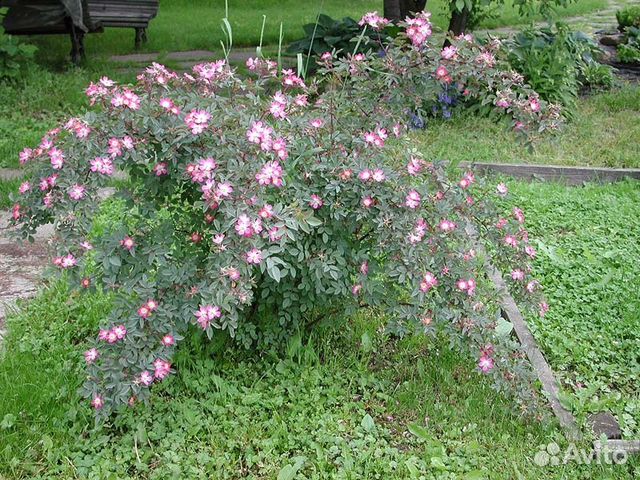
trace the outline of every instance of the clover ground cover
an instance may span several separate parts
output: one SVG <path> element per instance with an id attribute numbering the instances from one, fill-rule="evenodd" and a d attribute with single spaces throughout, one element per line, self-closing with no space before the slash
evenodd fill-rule
<path id="1" fill-rule="evenodd" d="M 527 223 L 531 237 L 537 243 L 538 255 L 535 264 L 551 308 L 545 318 L 530 318 L 531 327 L 547 358 L 566 390 L 565 402 L 583 421 L 589 412 L 610 411 L 616 415 L 625 437 L 631 440 L 640 437 L 640 393 L 637 388 L 640 375 L 640 299 L 638 283 L 640 278 L 640 183 L 630 181 L 612 185 L 587 185 L 583 187 L 568 188 L 557 184 L 529 183 L 514 183 L 509 204 L 522 206 L 527 214 Z"/>

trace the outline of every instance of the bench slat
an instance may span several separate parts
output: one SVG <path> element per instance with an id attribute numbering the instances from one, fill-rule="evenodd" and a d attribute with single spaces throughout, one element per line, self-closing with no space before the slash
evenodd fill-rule
<path id="1" fill-rule="evenodd" d="M 117 0 L 107 0 L 103 1 L 95 0 L 88 0 L 88 6 L 89 16 L 95 23 L 105 27 L 123 27 L 146 28 L 148 24 L 157 14 L 159 4 L 159 0 L 133 0 L 129 1 Z"/>

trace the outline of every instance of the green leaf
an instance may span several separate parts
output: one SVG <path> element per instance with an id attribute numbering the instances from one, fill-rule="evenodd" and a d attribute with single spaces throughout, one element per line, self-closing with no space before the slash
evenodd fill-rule
<path id="1" fill-rule="evenodd" d="M 368 414 L 366 414 L 363 418 L 361 422 L 361 426 L 367 431 L 371 431 L 376 428 L 375 427 L 375 423 L 372 417 Z"/>
<path id="2" fill-rule="evenodd" d="M 373 345 L 372 340 L 368 332 L 366 332 L 362 334 L 361 339 L 361 347 L 364 352 L 367 353 L 371 352 L 373 348 Z"/>
<path id="3" fill-rule="evenodd" d="M 307 222 L 310 226 L 315 227 L 322 225 L 323 222 L 321 220 L 314 216 L 312 216 L 307 219 Z"/>
<path id="4" fill-rule="evenodd" d="M 270 276 L 278 283 L 279 283 L 282 275 L 280 269 L 276 266 L 275 265 L 268 271 Z"/>
<path id="5" fill-rule="evenodd" d="M 14 426 L 16 418 L 16 416 L 12 414 L 6 414 L 3 419 L 0 423 L 0 429 L 5 430 L 6 430 Z"/>
<path id="6" fill-rule="evenodd" d="M 464 480 L 482 480 L 486 478 L 485 474 L 483 471 L 479 470 L 468 471 L 464 476 Z"/>
<path id="7" fill-rule="evenodd" d="M 282 468 L 278 474 L 277 479 L 278 480 L 293 480 L 295 477 L 297 472 L 297 468 L 290 464 L 288 464 Z"/>
<path id="8" fill-rule="evenodd" d="M 497 322 L 496 328 L 495 329 L 496 335 L 500 336 L 501 337 L 505 337 L 509 335 L 513 329 L 513 324 L 503 318 L 500 318 Z"/>
<path id="9" fill-rule="evenodd" d="M 409 424 L 408 428 L 410 433 L 423 440 L 429 440 L 433 437 L 431 435 L 425 427 L 420 426 L 416 424 Z"/>

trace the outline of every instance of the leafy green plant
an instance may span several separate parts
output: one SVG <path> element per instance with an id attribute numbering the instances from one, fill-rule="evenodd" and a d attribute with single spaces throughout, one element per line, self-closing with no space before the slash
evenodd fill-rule
<path id="1" fill-rule="evenodd" d="M 588 62 L 581 69 L 581 83 L 589 88 L 597 90 L 606 90 L 612 88 L 615 82 L 613 70 L 610 66 L 598 63 L 599 62 Z"/>
<path id="2" fill-rule="evenodd" d="M 525 77 L 525 81 L 540 94 L 542 98 L 572 107 L 577 95 L 578 85 L 576 61 L 570 50 L 568 41 L 569 31 L 568 27 L 558 24 L 555 29 L 551 27 L 543 28 L 538 30 L 529 28 L 517 34 L 512 41 L 508 43 L 509 53 L 509 59 L 514 69 Z"/>
<path id="3" fill-rule="evenodd" d="M 508 57 L 515 70 L 524 75 L 526 81 L 547 100 L 560 103 L 568 107 L 574 107 L 579 86 L 604 88 L 612 86 L 613 78 L 611 67 L 599 64 L 597 60 L 601 54 L 600 48 L 590 37 L 581 32 L 574 32 L 566 24 L 558 23 L 553 26 L 538 29 L 529 28 L 519 33 L 508 45 L 509 50 Z"/>
<path id="4" fill-rule="evenodd" d="M 640 6 L 628 6 L 616 12 L 616 18 L 618 22 L 618 26 L 620 31 L 625 31 L 626 28 L 631 27 L 640 27 Z"/>
<path id="5" fill-rule="evenodd" d="M 341 20 L 336 20 L 324 14 L 319 14 L 316 23 L 310 23 L 303 26 L 305 37 L 290 44 L 287 52 L 294 53 L 310 54 L 315 59 L 324 53 L 328 52 L 343 56 L 349 54 L 362 53 L 372 48 L 369 42 L 376 42 L 373 48 L 381 49 L 386 42 L 386 37 L 376 30 L 368 29 L 363 33 L 362 27 L 353 18 L 345 17 Z M 358 40 L 362 37 L 362 41 Z"/>
<path id="6" fill-rule="evenodd" d="M 4 79 L 15 79 L 20 75 L 24 68 L 28 66 L 33 60 L 37 47 L 33 45 L 27 44 L 19 41 L 13 36 L 5 34 L 1 26 L 0 29 L 0 81 Z"/>
<path id="7" fill-rule="evenodd" d="M 630 26 L 625 29 L 626 37 L 626 43 L 618 45 L 617 50 L 618 59 L 623 63 L 640 63 L 640 27 Z"/>
<path id="8" fill-rule="evenodd" d="M 630 44 L 622 44 L 617 47 L 617 51 L 618 59 L 623 63 L 636 63 L 640 62 L 640 48 L 634 45 Z"/>

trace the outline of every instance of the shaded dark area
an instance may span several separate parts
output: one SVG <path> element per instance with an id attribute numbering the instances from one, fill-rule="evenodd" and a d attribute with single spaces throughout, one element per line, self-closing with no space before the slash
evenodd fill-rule
<path id="1" fill-rule="evenodd" d="M 9 7 L 2 24 L 7 33 L 17 35 L 69 34 L 71 39 L 71 60 L 77 64 L 85 55 L 83 38 L 86 33 L 101 32 L 104 27 L 135 28 L 135 47 L 139 48 L 140 44 L 146 40 L 146 29 L 149 23 L 157 14 L 159 6 L 159 0 L 0 0 L 0 7 Z"/>
<path id="2" fill-rule="evenodd" d="M 427 1 L 428 0 L 385 0 L 384 5 L 384 17 L 394 22 L 402 21 L 407 17 L 412 16 L 413 13 L 424 11 Z"/>

